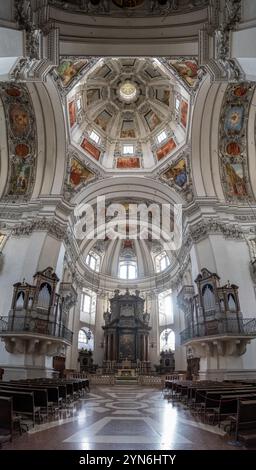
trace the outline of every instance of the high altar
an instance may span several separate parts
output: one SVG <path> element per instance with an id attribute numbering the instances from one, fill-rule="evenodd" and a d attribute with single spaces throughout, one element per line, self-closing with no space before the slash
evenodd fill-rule
<path id="1" fill-rule="evenodd" d="M 117 289 L 114 296 L 110 301 L 110 311 L 104 312 L 104 317 L 105 325 L 103 326 L 104 334 L 104 340 L 105 348 L 104 355 L 106 368 L 114 370 L 119 370 L 121 375 L 133 375 L 135 369 L 138 373 L 143 372 L 148 372 L 150 368 L 150 364 L 148 360 L 149 336 L 150 329 L 149 324 L 150 315 L 144 311 L 144 299 L 139 296 L 139 291 L 135 291 L 135 295 L 131 295 L 128 290 L 122 296 Z"/>

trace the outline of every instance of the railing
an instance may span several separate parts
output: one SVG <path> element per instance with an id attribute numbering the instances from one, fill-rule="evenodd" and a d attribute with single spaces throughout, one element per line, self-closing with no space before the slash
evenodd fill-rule
<path id="1" fill-rule="evenodd" d="M 188 341 L 194 339 L 202 337 L 207 337 L 225 335 L 252 336 L 256 336 L 256 318 L 246 319 L 240 319 L 227 319 L 215 320 L 211 322 L 206 322 L 202 324 L 197 324 L 190 327 L 184 330 L 180 333 L 181 341 L 181 345 Z"/>
<path id="2" fill-rule="evenodd" d="M 71 343 L 72 343 L 73 332 L 66 328 L 62 323 L 52 322 L 45 320 L 37 318 L 29 318 L 25 316 L 17 317 L 9 316 L 4 317 L 0 317 L 0 336 L 4 333 L 27 333 L 25 332 L 38 333 L 44 335 L 62 339 L 66 340 Z"/>

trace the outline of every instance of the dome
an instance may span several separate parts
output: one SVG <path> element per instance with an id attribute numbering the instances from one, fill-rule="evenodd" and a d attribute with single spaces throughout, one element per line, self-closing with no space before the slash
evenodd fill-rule
<path id="1" fill-rule="evenodd" d="M 76 84 L 67 96 L 69 113 L 70 139 L 76 150 L 94 164 L 102 166 L 104 170 L 118 172 L 126 170 L 145 171 L 152 171 L 156 166 L 160 166 L 179 152 L 186 142 L 188 130 L 188 115 L 190 96 L 188 92 L 174 73 L 168 59 L 138 58 L 105 58 L 94 61 L 91 66 L 87 67 L 83 77 Z M 75 113 L 77 118 L 72 117 Z"/>

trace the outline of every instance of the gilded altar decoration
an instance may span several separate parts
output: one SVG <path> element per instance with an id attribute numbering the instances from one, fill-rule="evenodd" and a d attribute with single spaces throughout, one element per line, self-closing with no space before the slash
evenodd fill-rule
<path id="1" fill-rule="evenodd" d="M 7 126 L 7 133 L 9 156 L 9 176 L 7 185 L 5 191 L 5 196 L 14 198 L 18 197 L 27 199 L 31 195 L 34 183 L 36 164 L 37 138 L 36 129 L 36 121 L 33 106 L 27 89 L 25 85 L 21 84 L 13 86 L 7 83 L 3 83 L 0 87 L 0 93 L 4 108 Z"/>
<path id="2" fill-rule="evenodd" d="M 219 129 L 219 157 L 223 189 L 225 196 L 229 201 L 236 200 L 247 200 L 252 197 L 252 193 L 249 180 L 248 167 L 248 158 L 246 140 L 247 142 L 247 122 L 251 100 L 256 86 L 251 82 L 245 82 L 238 84 L 230 84 L 227 88 L 223 101 Z"/>

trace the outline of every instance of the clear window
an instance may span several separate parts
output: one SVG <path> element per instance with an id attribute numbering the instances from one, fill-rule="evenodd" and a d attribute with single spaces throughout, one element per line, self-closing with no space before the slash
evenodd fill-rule
<path id="1" fill-rule="evenodd" d="M 83 299 L 83 311 L 86 313 L 90 313 L 91 307 L 91 296 L 90 296 L 86 294 L 84 294 Z"/>
<path id="2" fill-rule="evenodd" d="M 90 134 L 90 138 L 97 144 L 98 144 L 100 140 L 100 136 L 94 131 L 93 130 Z"/>
<path id="3" fill-rule="evenodd" d="M 130 144 L 126 144 L 124 145 L 123 146 L 123 155 L 133 155 L 134 153 L 134 145 Z"/>
<path id="4" fill-rule="evenodd" d="M 156 256 L 155 260 L 156 268 L 156 272 L 161 272 L 165 270 L 170 264 L 170 260 L 168 256 L 164 250 L 163 252 Z"/>
<path id="5" fill-rule="evenodd" d="M 166 131 L 162 131 L 157 137 L 157 140 L 159 144 L 163 142 L 167 137 L 167 135 Z"/>
<path id="6" fill-rule="evenodd" d="M 174 332 L 170 329 L 166 329 L 161 333 L 160 338 L 160 350 L 163 351 L 167 351 L 169 350 L 174 351 L 175 349 L 175 336 Z"/>
<path id="7" fill-rule="evenodd" d="M 85 327 L 79 331 L 78 340 L 78 350 L 82 350 L 82 349 L 94 351 L 94 336 L 92 332 L 89 328 Z"/>
<path id="8" fill-rule="evenodd" d="M 158 298 L 159 304 L 159 322 L 160 326 L 166 326 L 166 327 L 173 324 L 174 320 L 173 315 L 173 309 L 172 294 L 170 291 L 166 291 L 162 293 L 160 293 Z"/>
<path id="9" fill-rule="evenodd" d="M 82 106 L 82 103 L 81 98 L 80 96 L 77 100 L 77 109 L 79 112 Z"/>
<path id="10" fill-rule="evenodd" d="M 135 279 L 137 276 L 137 266 L 135 262 L 127 261 L 123 262 L 121 262 L 119 266 L 119 277 L 122 279 Z"/>
<path id="11" fill-rule="evenodd" d="M 90 326 L 95 324 L 95 317 L 96 311 L 97 297 L 96 293 L 92 291 L 84 291 L 82 294 L 81 299 L 80 320 L 81 322 L 86 323 Z"/>

